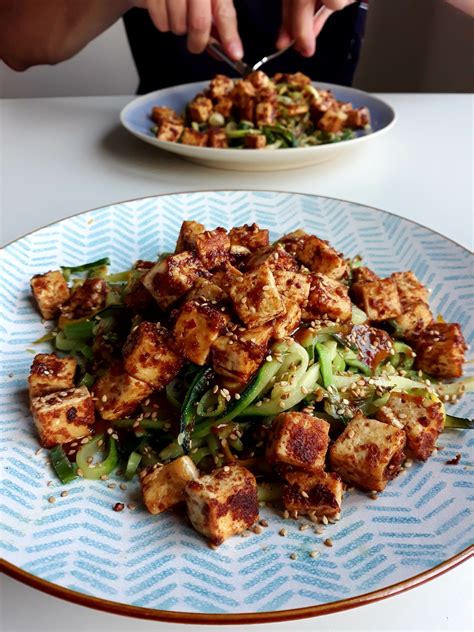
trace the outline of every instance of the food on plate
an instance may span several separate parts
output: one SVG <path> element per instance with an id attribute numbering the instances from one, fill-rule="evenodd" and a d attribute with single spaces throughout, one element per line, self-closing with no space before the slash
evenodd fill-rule
<path id="1" fill-rule="evenodd" d="M 224 148 L 269 149 L 312 146 L 355 138 L 355 130 L 370 131 L 370 114 L 367 107 L 354 108 L 351 103 L 338 101 L 329 89 L 317 89 L 311 83 L 310 78 L 299 72 L 293 74 L 277 73 L 272 79 L 260 70 L 253 72 L 244 79 L 233 80 L 224 75 L 216 75 L 211 81 L 207 89 L 189 102 L 184 113 L 177 113 L 172 108 L 156 105 L 150 115 L 154 125 L 150 131 L 160 140 L 201 147 Z"/>
<path id="2" fill-rule="evenodd" d="M 270 503 L 283 509 L 284 515 L 328 523 L 344 514 L 344 491 L 351 486 L 374 495 L 383 491 L 411 459 L 426 461 L 436 450 L 436 442 L 445 427 L 470 428 L 473 422 L 446 415 L 445 403 L 454 402 L 473 386 L 473 379 L 451 380 L 462 376 L 466 347 L 460 325 L 433 318 L 428 301 L 428 291 L 410 270 L 382 278 L 362 264 L 360 257 L 349 259 L 324 240 L 298 229 L 270 244 L 269 231 L 256 225 L 209 229 L 195 221 L 183 221 L 174 252 L 161 254 L 156 262 L 139 260 L 127 272 L 109 273 L 109 259 L 34 275 L 31 288 L 43 318 L 53 319 L 53 327 L 39 342 L 51 342 L 55 352 L 36 354 L 29 379 L 30 405 L 42 446 L 50 449 L 51 463 L 63 484 L 80 477 L 105 480 L 120 467 L 126 481 L 139 476 L 145 508 L 154 516 L 178 506 L 185 507 L 191 524 L 215 546 L 232 536 L 256 528 L 261 503 Z M 203 117 L 205 102 L 197 104 Z M 113 508 L 122 511 L 123 502 Z"/>

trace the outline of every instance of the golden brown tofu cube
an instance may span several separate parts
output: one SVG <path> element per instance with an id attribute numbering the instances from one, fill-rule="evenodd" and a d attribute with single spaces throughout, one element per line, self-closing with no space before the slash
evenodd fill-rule
<path id="1" fill-rule="evenodd" d="M 352 272 L 352 283 L 371 281 L 377 280 L 379 279 L 378 275 L 373 272 L 370 268 L 363 266 L 359 266 L 361 267 L 355 268 Z"/>
<path id="2" fill-rule="evenodd" d="M 157 106 L 153 107 L 151 117 L 153 121 L 159 126 L 165 121 L 168 121 L 177 123 L 182 122 L 182 117 L 180 116 L 171 108 L 163 106 Z"/>
<path id="3" fill-rule="evenodd" d="M 217 271 L 213 273 L 210 279 L 212 283 L 218 286 L 228 296 L 231 284 L 236 277 L 242 277 L 242 272 L 236 268 L 229 262 L 225 262 L 223 269 Z"/>
<path id="4" fill-rule="evenodd" d="M 271 463 L 288 465 L 310 471 L 317 471 L 324 468 L 325 460 L 329 442 L 329 423 L 324 420 L 305 413 L 297 412 L 280 413 L 272 422 L 266 453 L 267 460 Z"/>
<path id="5" fill-rule="evenodd" d="M 113 420 L 123 418 L 132 414 L 140 403 L 143 400 L 151 394 L 153 390 L 152 386 L 131 376 L 126 372 L 122 363 L 117 362 L 95 381 L 93 388 L 93 392 L 96 408 L 104 420 Z"/>
<path id="6" fill-rule="evenodd" d="M 332 445 L 329 451 L 331 468 L 339 474 L 345 482 L 367 491 L 383 491 L 388 482 L 396 476 L 405 457 L 404 450 L 406 440 L 405 431 L 379 421 L 358 416 L 350 421 L 343 432 Z"/>
<path id="7" fill-rule="evenodd" d="M 320 239 L 313 235 L 309 235 L 300 229 L 283 237 L 280 241 L 286 250 L 295 257 L 302 264 L 312 272 L 318 272 L 338 280 L 348 276 L 349 266 L 347 261 L 343 255 L 330 246 L 328 242 Z"/>
<path id="8" fill-rule="evenodd" d="M 188 106 L 188 111 L 190 119 L 195 122 L 200 123 L 206 123 L 213 109 L 213 105 L 212 100 L 208 98 L 203 96 L 197 96 Z"/>
<path id="9" fill-rule="evenodd" d="M 285 298 L 284 299 L 284 313 L 275 319 L 274 324 L 272 337 L 276 340 L 280 340 L 284 339 L 293 333 L 297 329 L 300 324 L 302 311 L 300 305 Z"/>
<path id="10" fill-rule="evenodd" d="M 210 280 L 203 278 L 198 278 L 191 289 L 186 296 L 186 300 L 194 300 L 207 301 L 214 305 L 225 301 L 228 297 L 227 293 L 216 284 Z"/>
<path id="11" fill-rule="evenodd" d="M 262 70 L 258 70 L 249 74 L 246 78 L 257 90 L 262 90 L 260 89 L 267 88 L 271 83 L 270 79 Z"/>
<path id="12" fill-rule="evenodd" d="M 332 107 L 325 112 L 319 120 L 317 124 L 318 129 L 330 133 L 336 133 L 341 131 L 346 125 L 349 116 L 340 109 Z"/>
<path id="13" fill-rule="evenodd" d="M 197 131 L 191 128 L 185 128 L 182 135 L 180 140 L 181 144 L 189 145 L 193 146 L 204 147 L 207 145 L 208 137 L 207 132 L 203 132 Z"/>
<path id="14" fill-rule="evenodd" d="M 225 96 L 231 92 L 234 86 L 233 80 L 226 76 L 222 74 L 216 74 L 209 84 L 209 95 L 212 99 L 216 98 Z"/>
<path id="15" fill-rule="evenodd" d="M 181 226 L 176 246 L 175 253 L 176 254 L 186 251 L 191 251 L 195 249 L 196 238 L 199 234 L 204 232 L 206 229 L 204 225 L 198 222 L 185 220 Z"/>
<path id="16" fill-rule="evenodd" d="M 71 319 L 76 319 L 88 317 L 94 314 L 105 306 L 107 294 L 107 284 L 103 279 L 95 278 L 90 279 L 86 279 L 71 295 L 68 301 L 61 306 L 61 311 L 64 317 Z"/>
<path id="17" fill-rule="evenodd" d="M 311 119 L 316 125 L 326 112 L 335 107 L 336 103 L 335 99 L 331 96 L 325 98 L 321 97 L 313 99 L 310 104 Z"/>
<path id="18" fill-rule="evenodd" d="M 74 378 L 77 365 L 76 359 L 72 357 L 60 358 L 54 354 L 37 354 L 34 358 L 29 377 L 29 391 L 30 397 L 41 396 L 54 392 L 70 389 L 74 387 Z"/>
<path id="19" fill-rule="evenodd" d="M 284 305 L 276 286 L 272 271 L 268 265 L 264 264 L 254 270 L 233 279 L 229 289 L 229 294 L 235 310 L 239 317 L 247 326 L 256 327 L 264 324 L 283 313 Z"/>
<path id="20" fill-rule="evenodd" d="M 286 114 L 290 117 L 299 116 L 304 114 L 309 111 L 309 105 L 304 102 L 300 103 L 296 103 L 290 104 L 285 106 L 285 110 Z"/>
<path id="21" fill-rule="evenodd" d="M 347 112 L 348 116 L 347 127 L 358 129 L 359 128 L 365 128 L 370 126 L 370 113 L 367 107 L 359 107 L 361 108 L 352 109 Z"/>
<path id="22" fill-rule="evenodd" d="M 248 470 L 237 463 L 233 463 L 189 483 L 185 488 L 185 496 L 189 518 L 194 528 L 209 539 L 213 544 L 218 545 L 231 536 L 238 534 L 251 527 L 258 518 L 258 510 L 257 487 L 255 476 Z"/>
<path id="23" fill-rule="evenodd" d="M 138 260 L 134 265 L 130 277 L 124 296 L 124 303 L 129 309 L 135 313 L 141 313 L 154 303 L 153 298 L 151 295 L 141 282 L 141 279 L 147 271 L 153 267 L 154 263 L 149 261 Z"/>
<path id="24" fill-rule="evenodd" d="M 427 289 L 410 270 L 406 272 L 401 272 L 393 273 L 390 278 L 395 282 L 399 295 L 402 306 L 409 305 L 416 302 L 421 302 L 428 303 L 429 293 Z"/>
<path id="25" fill-rule="evenodd" d="M 340 513 L 344 488 L 341 478 L 336 474 L 320 470 L 316 472 L 290 471 L 285 474 L 287 482 L 283 487 L 283 502 L 285 507 L 290 513 L 295 512 L 301 515 L 308 514 L 315 515 L 319 517 L 325 516 L 330 519 Z"/>
<path id="26" fill-rule="evenodd" d="M 213 342 L 225 331 L 226 325 L 229 319 L 227 315 L 222 312 L 218 309 L 214 308 L 207 304 L 202 304 L 196 301 L 188 301 L 181 308 L 175 323 L 173 331 L 174 337 L 177 345 L 185 357 L 189 360 L 201 366 L 205 364 L 208 358 Z"/>
<path id="27" fill-rule="evenodd" d="M 60 391 L 31 399 L 31 409 L 34 421 L 40 436 L 41 444 L 45 447 L 49 448 L 59 444 L 63 444 L 90 434 L 90 427 L 95 423 L 94 402 L 86 386 L 81 387 Z"/>
<path id="28" fill-rule="evenodd" d="M 123 348 L 124 366 L 126 372 L 134 378 L 150 385 L 156 390 L 164 388 L 178 373 L 182 365 L 182 360 L 176 349 L 170 332 L 159 324 L 144 321 L 132 329 Z"/>
<path id="29" fill-rule="evenodd" d="M 377 411 L 377 420 L 399 427 L 404 427 L 407 441 L 406 446 L 408 456 L 425 461 L 432 453 L 439 435 L 443 431 L 444 421 L 443 405 L 438 401 L 434 401 L 427 397 L 392 391 L 386 404 Z"/>
<path id="30" fill-rule="evenodd" d="M 233 102 L 231 98 L 224 96 L 226 97 L 221 97 L 217 99 L 214 105 L 214 111 L 222 115 L 226 120 L 230 116 L 233 106 Z"/>
<path id="31" fill-rule="evenodd" d="M 460 325 L 456 323 L 432 323 L 419 334 L 415 343 L 415 348 L 417 355 L 415 361 L 415 368 L 423 371 L 432 376 L 442 378 L 454 378 L 461 377 L 463 373 L 464 354 L 467 349 Z"/>
<path id="32" fill-rule="evenodd" d="M 222 266 L 225 262 L 229 260 L 230 248 L 231 244 L 229 236 L 224 228 L 219 227 L 215 229 L 198 234 L 196 237 L 195 245 L 197 254 L 203 265 L 206 269 L 211 271 Z"/>
<path id="33" fill-rule="evenodd" d="M 289 83 L 292 86 L 301 88 L 307 85 L 311 84 L 311 79 L 307 76 L 300 72 L 289 74 L 291 73 L 276 73 L 273 78 L 276 83 L 285 82 Z"/>
<path id="34" fill-rule="evenodd" d="M 354 325 L 347 336 L 348 343 L 358 349 L 358 356 L 359 360 L 366 364 L 373 370 L 384 361 L 392 354 L 393 348 L 392 340 L 387 332 L 377 328 L 363 324 L 361 325 Z"/>
<path id="35" fill-rule="evenodd" d="M 194 282 L 198 277 L 208 275 L 202 264 L 195 254 L 185 251 L 168 257 L 154 265 L 142 278 L 142 283 L 152 295 L 162 310 L 166 310 L 185 293 L 192 288 Z"/>
<path id="36" fill-rule="evenodd" d="M 311 285 L 307 303 L 303 313 L 303 320 L 310 321 L 316 319 L 325 318 L 336 321 L 346 321 L 351 319 L 352 313 L 352 307 L 348 292 L 348 288 L 339 282 L 323 274 L 312 274 L 310 277 Z"/>
<path id="37" fill-rule="evenodd" d="M 299 268 L 298 264 L 295 258 L 284 249 L 281 244 L 275 244 L 264 248 L 260 248 L 254 252 L 247 262 L 246 267 L 247 270 L 254 270 L 258 268 L 262 265 L 268 265 L 274 274 L 278 271 L 282 271 L 297 272 Z"/>
<path id="38" fill-rule="evenodd" d="M 291 303 L 296 304 L 300 307 L 306 305 L 310 290 L 310 282 L 311 276 L 308 274 L 303 274 L 284 269 L 280 269 L 277 267 L 272 269 L 272 270 L 277 288 L 281 296 L 285 298 L 287 303 Z"/>
<path id="39" fill-rule="evenodd" d="M 359 307 L 367 314 L 369 320 L 380 321 L 395 318 L 401 314 L 402 310 L 397 288 L 393 280 L 388 278 L 365 282 L 354 283 L 351 288 L 355 303 Z"/>
<path id="40" fill-rule="evenodd" d="M 235 105 L 239 107 L 241 106 L 243 102 L 249 98 L 255 97 L 256 93 L 255 88 L 250 81 L 244 80 L 237 80 L 235 83 L 233 88 L 229 95 Z"/>
<path id="41" fill-rule="evenodd" d="M 63 274 L 59 271 L 52 271 L 42 274 L 33 276 L 30 282 L 32 293 L 43 318 L 46 320 L 54 319 L 57 315 L 61 306 L 69 299 L 70 294 L 69 289 Z"/>
<path id="42" fill-rule="evenodd" d="M 248 134 L 245 138 L 245 148 L 254 149 L 264 149 L 266 146 L 266 137 L 262 134 Z"/>
<path id="43" fill-rule="evenodd" d="M 156 515 L 173 507 L 185 500 L 184 491 L 186 485 L 199 477 L 199 472 L 190 457 L 186 456 L 182 456 L 167 464 L 157 468 L 153 469 L 142 478 L 141 482 L 143 501 L 147 509 L 151 514 Z"/>
<path id="44" fill-rule="evenodd" d="M 267 354 L 268 345 L 273 329 L 272 325 L 264 325 L 264 326 L 236 332 L 236 336 L 225 335 L 217 338 L 212 347 L 212 359 L 213 367 L 216 373 L 228 379 L 241 384 L 246 383 L 259 367 Z"/>
<path id="45" fill-rule="evenodd" d="M 209 147 L 218 148 L 228 148 L 229 147 L 227 136 L 225 131 L 221 129 L 210 129 L 208 132 L 208 137 L 207 142 Z"/>
<path id="46" fill-rule="evenodd" d="M 159 140 L 171 142 L 178 142 L 182 136 L 185 128 L 183 123 L 179 121 L 171 120 L 164 120 L 160 125 L 157 131 L 156 137 Z"/>
<path id="47" fill-rule="evenodd" d="M 421 301 L 402 307 L 403 313 L 399 316 L 393 319 L 396 326 L 398 335 L 403 336 L 404 338 L 416 340 L 417 336 L 427 327 L 433 322 L 433 316 L 428 304 Z"/>
<path id="48" fill-rule="evenodd" d="M 232 245 L 239 245 L 244 247 L 253 252 L 258 249 L 269 245 L 269 233 L 268 229 L 261 229 L 255 222 L 251 225 L 246 224 L 242 226 L 232 228 L 229 232 L 230 239 Z"/>
<path id="49" fill-rule="evenodd" d="M 266 125 L 273 125 L 275 119 L 276 113 L 276 109 L 273 103 L 269 102 L 261 102 L 256 105 L 255 112 L 255 122 L 256 126 L 260 127 Z"/>

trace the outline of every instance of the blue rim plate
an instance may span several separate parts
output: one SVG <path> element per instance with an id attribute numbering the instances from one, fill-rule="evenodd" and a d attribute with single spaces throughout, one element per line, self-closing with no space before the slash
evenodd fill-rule
<path id="1" fill-rule="evenodd" d="M 194 162 L 217 168 L 254 171 L 259 170 L 268 171 L 280 169 L 292 169 L 325 161 L 347 152 L 363 143 L 370 142 L 390 129 L 395 123 L 395 113 L 391 106 L 381 99 L 370 94 L 353 88 L 326 83 L 313 83 L 316 88 L 331 89 L 339 100 L 350 102 L 356 107 L 367 106 L 371 112 L 372 122 L 372 129 L 371 133 L 357 132 L 356 138 L 341 142 L 311 147 L 256 151 L 237 149 L 218 149 L 203 147 L 196 147 L 159 140 L 151 134 L 150 129 L 153 125 L 150 116 L 153 106 L 159 105 L 171 107 L 178 112 L 184 112 L 186 105 L 199 92 L 208 86 L 208 82 L 196 82 L 160 90 L 138 97 L 123 108 L 120 117 L 122 124 L 127 130 L 140 139 L 163 150 L 174 153 Z"/>
<path id="2" fill-rule="evenodd" d="M 137 485 L 128 483 L 127 490 L 110 489 L 107 482 L 75 481 L 68 486 L 67 498 L 59 495 L 63 488 L 54 477 L 44 450 L 38 452 L 38 442 L 28 410 L 26 379 L 33 355 L 28 351 L 45 330 L 29 297 L 29 279 L 35 273 L 110 255 L 113 271 L 128 268 L 136 258 L 150 259 L 173 247 L 182 219 L 195 219 L 209 226 L 229 226 L 255 221 L 270 229 L 272 239 L 300 226 L 330 241 L 347 255 L 362 254 L 366 263 L 382 276 L 397 270 L 411 269 L 432 289 L 431 300 L 434 313 L 441 312 L 447 320 L 461 322 L 467 341 L 473 343 L 471 255 L 457 244 L 421 226 L 376 209 L 330 198 L 264 191 L 218 191 L 165 195 L 114 204 L 62 220 L 7 245 L 2 252 L 3 275 L 0 280 L 1 328 L 2 482 L 0 492 L 0 543 L 7 573 L 40 589 L 81 604 L 134 616 L 184 622 L 240 623 L 306 617 L 353 607 L 405 590 L 447 570 L 469 556 L 473 538 L 472 504 L 473 500 L 472 438 L 464 431 L 448 431 L 439 439 L 445 448 L 425 464 L 417 464 L 392 483 L 376 502 L 354 490 L 345 498 L 341 520 L 318 535 L 311 529 L 301 532 L 295 521 L 284 521 L 268 509 L 261 512 L 271 525 L 259 535 L 232 538 L 215 551 L 178 515 L 151 516 L 141 507 Z M 472 415 L 472 401 L 467 396 L 453 408 L 454 414 Z M 115 502 L 137 502 L 136 511 L 112 512 Z M 446 465 L 446 461 L 459 452 L 462 460 L 458 467 Z M 277 534 L 283 524 L 289 532 L 285 539 Z M 323 546 L 322 539 L 332 538 L 333 548 Z M 309 551 L 317 549 L 321 555 L 311 559 Z M 47 502 L 51 494 L 57 498 L 54 504 Z"/>

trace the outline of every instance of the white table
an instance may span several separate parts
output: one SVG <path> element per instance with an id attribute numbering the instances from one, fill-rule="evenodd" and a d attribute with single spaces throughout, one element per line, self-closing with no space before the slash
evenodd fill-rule
<path id="1" fill-rule="evenodd" d="M 381 208 L 418 221 L 473 249 L 472 148 L 472 97 L 465 95 L 393 95 L 384 97 L 396 108 L 399 118 L 395 130 L 339 160 L 296 171 L 260 174 L 217 171 L 195 166 L 163 153 L 133 138 L 118 127 L 118 112 L 131 97 L 111 97 L 5 100 L 0 103 L 0 180 L 1 242 L 5 243 L 41 226 L 77 212 L 117 201 L 161 193 L 198 189 L 253 188 L 315 193 L 354 201 Z M 271 624 L 258 627 L 258 631 L 305 630 L 472 630 L 473 565 L 472 561 L 429 583 L 396 597 L 350 611 L 289 624 Z M 106 631 L 193 630 L 197 632 L 215 629 L 205 626 L 185 626 L 130 620 L 76 606 L 42 594 L 6 578 L 3 584 L 1 630 L 12 632 L 34 630 Z"/>

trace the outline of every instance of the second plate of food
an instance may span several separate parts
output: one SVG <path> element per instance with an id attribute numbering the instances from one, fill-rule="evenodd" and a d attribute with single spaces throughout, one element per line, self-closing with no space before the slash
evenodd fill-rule
<path id="1" fill-rule="evenodd" d="M 50 225 L 7 246 L 3 253 L 1 376 L 3 473 L 0 534 L 8 572 L 24 582 L 72 601 L 128 615 L 185 622 L 235 623 L 278 620 L 321 614 L 367 603 L 418 584 L 467 558 L 472 541 L 472 479 L 470 431 L 444 427 L 444 411 L 464 418 L 472 414 L 472 400 L 455 379 L 462 373 L 466 342 L 474 342 L 469 301 L 471 255 L 456 244 L 409 221 L 357 204 L 319 197 L 274 192 L 224 191 L 166 195 L 110 205 Z M 467 422 L 449 416 L 445 425 L 468 426 Z"/>
<path id="2" fill-rule="evenodd" d="M 305 81 L 298 73 L 276 84 L 274 88 L 249 86 L 246 95 L 246 82 L 237 82 L 237 89 L 219 96 L 211 96 L 227 89 L 208 82 L 198 82 L 162 89 L 134 99 L 121 111 L 121 121 L 125 128 L 143 141 L 197 163 L 210 167 L 247 171 L 267 171 L 297 168 L 329 160 L 363 143 L 369 142 L 392 127 L 395 121 L 395 112 L 389 104 L 379 98 L 354 88 L 324 83 L 300 84 Z M 177 116 L 164 124 L 170 127 L 169 133 L 159 133 L 160 117 L 152 119 L 153 108 L 170 108 Z M 206 95 L 193 111 L 189 106 L 199 95 Z M 218 139 L 225 130 L 223 147 Z M 348 115 L 348 111 L 359 112 L 363 116 Z M 211 135 L 205 132 L 212 127 Z"/>

